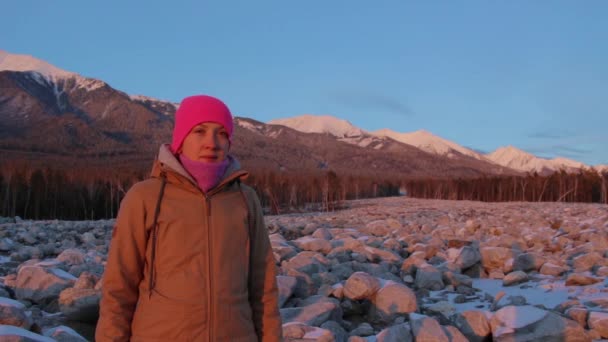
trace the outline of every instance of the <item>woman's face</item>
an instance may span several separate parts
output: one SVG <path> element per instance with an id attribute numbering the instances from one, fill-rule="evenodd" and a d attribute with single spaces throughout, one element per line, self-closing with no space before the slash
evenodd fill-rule
<path id="1" fill-rule="evenodd" d="M 230 143 L 228 133 L 222 125 L 214 122 L 205 122 L 193 127 L 184 140 L 181 149 L 181 153 L 191 160 L 205 162 L 220 162 L 226 159 L 230 147 Z"/>

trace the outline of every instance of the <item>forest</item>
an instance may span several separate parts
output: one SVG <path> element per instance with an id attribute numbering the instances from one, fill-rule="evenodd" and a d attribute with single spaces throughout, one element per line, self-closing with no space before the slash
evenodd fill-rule
<path id="1" fill-rule="evenodd" d="M 338 210 L 344 206 L 344 202 L 348 200 L 392 196 L 407 196 L 415 198 L 496 202 L 512 201 L 608 203 L 608 173 L 600 174 L 592 170 L 583 170 L 577 173 L 556 172 L 546 176 L 531 174 L 523 176 L 490 176 L 475 178 L 440 179 L 436 178 L 409 178 L 397 175 L 375 176 L 353 174 L 345 175 L 329 170 L 307 173 L 278 172 L 267 170 L 255 170 L 245 182 L 256 190 L 268 215 L 294 212 Z M 146 172 L 112 170 L 101 168 L 57 169 L 32 167 L 26 163 L 4 163 L 0 167 L 0 216 L 28 219 L 96 220 L 115 218 L 122 198 L 133 184 L 149 176 Z"/>

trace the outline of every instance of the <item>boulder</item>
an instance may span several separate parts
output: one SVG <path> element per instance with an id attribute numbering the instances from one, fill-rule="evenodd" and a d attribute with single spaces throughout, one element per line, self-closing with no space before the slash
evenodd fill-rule
<path id="1" fill-rule="evenodd" d="M 59 342 L 88 342 L 85 338 L 79 334 L 74 330 L 66 326 L 62 325 L 43 331 L 43 335 L 54 339 Z"/>
<path id="2" fill-rule="evenodd" d="M 472 342 L 478 342 L 487 341 L 492 333 L 490 325 L 486 313 L 478 310 L 468 310 L 455 315 L 454 318 L 454 323 L 467 339 Z"/>
<path id="3" fill-rule="evenodd" d="M 57 268 L 48 268 L 40 266 L 24 266 L 19 271 L 17 275 L 15 293 L 17 298 L 21 300 L 28 300 L 36 303 L 45 305 L 57 299 L 60 293 L 65 289 L 72 286 L 75 282 L 77 278 L 66 272 Z"/>
<path id="4" fill-rule="evenodd" d="M 380 288 L 381 284 L 379 279 L 368 274 L 363 272 L 356 272 L 349 277 L 344 286 L 344 296 L 352 300 L 359 300 L 372 297 Z"/>
<path id="5" fill-rule="evenodd" d="M 0 325 L 9 325 L 26 329 L 30 329 L 33 323 L 33 321 L 30 316 L 26 314 L 26 307 L 22 303 L 8 298 L 0 297 Z"/>
<path id="6" fill-rule="evenodd" d="M 391 281 L 387 281 L 375 294 L 371 300 L 373 305 L 371 315 L 374 319 L 382 322 L 389 323 L 393 321 L 398 315 L 405 315 L 417 311 L 417 302 L 415 293 L 409 288 L 404 285 Z"/>
<path id="7" fill-rule="evenodd" d="M 61 312 L 70 320 L 92 323 L 97 321 L 99 313 L 99 305 L 101 298 L 101 291 L 93 289 L 87 289 L 69 288 L 62 291 L 59 296 L 59 307 Z"/>

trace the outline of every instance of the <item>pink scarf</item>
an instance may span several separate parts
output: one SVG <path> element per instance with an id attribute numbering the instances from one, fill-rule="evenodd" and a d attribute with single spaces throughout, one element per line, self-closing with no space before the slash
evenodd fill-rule
<path id="1" fill-rule="evenodd" d="M 202 189 L 205 193 L 219 184 L 225 173 L 231 161 L 227 158 L 220 162 L 206 162 L 194 161 L 181 154 L 179 156 L 182 165 L 186 170 L 196 181 L 200 189 Z"/>

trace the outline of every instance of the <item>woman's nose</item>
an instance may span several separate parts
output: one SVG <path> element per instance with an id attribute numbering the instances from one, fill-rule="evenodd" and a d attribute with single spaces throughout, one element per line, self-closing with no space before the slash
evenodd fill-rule
<path id="1" fill-rule="evenodd" d="M 210 134 L 205 135 L 203 139 L 203 143 L 205 147 L 209 147 L 214 148 L 218 146 L 218 142 L 217 135 L 212 133 L 208 133 Z"/>

